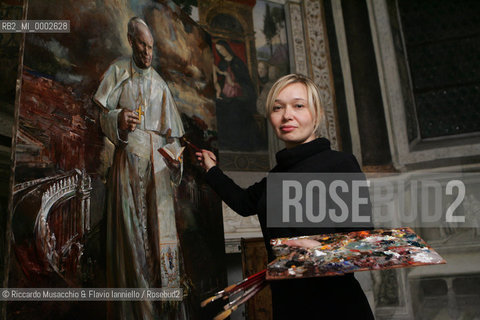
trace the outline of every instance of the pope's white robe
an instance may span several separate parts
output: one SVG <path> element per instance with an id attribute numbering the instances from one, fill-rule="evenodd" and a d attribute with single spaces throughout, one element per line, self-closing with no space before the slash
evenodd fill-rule
<path id="1" fill-rule="evenodd" d="M 103 109 L 100 119 L 101 127 L 104 134 L 116 147 L 108 178 L 107 203 L 107 286 L 119 288 L 181 287 L 180 279 L 181 259 L 175 220 L 174 203 L 174 186 L 180 182 L 182 174 L 181 147 L 178 139 L 184 135 L 184 129 L 173 99 L 166 83 L 153 68 L 141 69 L 137 67 L 131 58 L 122 58 L 112 63 L 104 75 L 93 100 Z M 158 310 L 151 301 L 144 300 L 140 302 L 122 301 L 108 311 L 114 318 L 129 319 L 153 319 L 164 318 L 164 310 Z M 141 104 L 141 123 L 127 136 L 120 134 L 118 126 L 118 117 L 122 108 L 136 111 Z M 180 166 L 176 169 L 171 169 L 162 155 L 157 151 L 161 147 L 174 159 L 180 161 Z"/>

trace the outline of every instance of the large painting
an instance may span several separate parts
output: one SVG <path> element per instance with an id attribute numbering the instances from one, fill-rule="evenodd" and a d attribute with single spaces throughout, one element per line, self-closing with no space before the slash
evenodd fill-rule
<path id="1" fill-rule="evenodd" d="M 178 286 L 184 290 L 183 306 L 162 304 L 153 308 L 161 313 L 168 308 L 171 317 L 194 319 L 208 317 L 208 311 L 199 310 L 199 301 L 225 285 L 223 230 L 220 201 L 204 182 L 202 169 L 196 165 L 193 145 L 211 150 L 216 148 L 215 90 L 212 66 L 214 62 L 211 37 L 171 2 L 139 0 L 125 1 L 50 1 L 30 0 L 26 6 L 28 20 L 70 20 L 71 32 L 59 34 L 49 33 L 27 34 L 25 40 L 18 108 L 19 119 L 16 131 L 15 155 L 14 211 L 10 226 L 12 230 L 9 287 L 106 287 L 112 284 L 112 259 L 118 259 L 121 246 L 140 245 L 142 250 L 130 250 L 136 253 L 145 251 L 145 258 L 133 257 L 131 264 L 144 261 L 151 270 L 149 287 Z M 84 302 L 38 302 L 34 303 L 10 302 L 7 307 L 8 318 L 24 319 L 77 318 L 105 318 L 111 310 L 106 302 L 92 302 L 87 309 Z M 127 223 L 120 229 L 119 213 L 135 218 L 138 225 Z M 110 116 L 120 117 L 124 114 L 135 120 L 124 129 L 122 120 L 109 121 Z M 150 28 L 143 31 L 142 22 L 129 29 L 129 20 L 136 15 Z M 151 37 L 151 62 L 144 53 Z M 136 143 L 142 131 L 146 134 L 148 143 Z M 124 257 L 125 269 L 136 271 Z M 147 121 L 156 114 L 160 120 L 152 124 Z M 157 165 L 168 173 L 164 176 L 160 175 Z M 132 273 L 125 271 L 126 279 L 132 279 Z M 117 188 L 128 190 L 119 196 Z M 120 107 L 131 110 L 118 113 Z M 126 106 L 129 98 L 134 104 Z M 155 248 L 154 241 L 162 244 Z"/>

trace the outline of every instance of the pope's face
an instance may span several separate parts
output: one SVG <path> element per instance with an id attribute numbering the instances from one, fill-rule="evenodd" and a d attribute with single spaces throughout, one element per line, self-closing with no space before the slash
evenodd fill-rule
<path id="1" fill-rule="evenodd" d="M 135 35 L 129 39 L 130 44 L 132 48 L 133 54 L 133 58 L 137 66 L 142 69 L 146 69 L 151 66 L 153 51 L 153 38 L 148 28 L 142 25 L 138 25 Z"/>
<path id="2" fill-rule="evenodd" d="M 275 100 L 274 105 L 270 114 L 269 119 L 278 138 L 285 142 L 286 147 L 289 148 L 311 141 L 315 139 L 315 123 L 314 118 L 308 106 L 308 99 L 307 90 L 304 84 L 300 83 L 293 83 L 282 89 Z"/>

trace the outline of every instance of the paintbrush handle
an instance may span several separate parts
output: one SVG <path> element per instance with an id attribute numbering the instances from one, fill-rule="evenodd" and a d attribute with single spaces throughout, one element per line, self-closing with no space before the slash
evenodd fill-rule
<path id="1" fill-rule="evenodd" d="M 226 293 L 223 297 L 223 299 L 226 299 L 231 296 L 235 295 L 241 291 L 244 291 L 253 286 L 261 282 L 265 281 L 265 278 L 258 277 L 253 279 L 249 282 L 236 287 L 233 291 L 229 292 Z"/>
<path id="2" fill-rule="evenodd" d="M 259 282 L 247 290 L 240 296 L 227 304 L 224 307 L 225 310 L 227 310 L 231 308 L 240 304 L 241 304 L 242 299 L 243 299 L 248 296 L 252 296 L 250 294 L 253 292 L 257 292 L 255 291 L 265 283 L 263 282 Z"/>
<path id="3" fill-rule="evenodd" d="M 239 288 L 243 288 L 244 287 L 248 284 L 247 281 L 252 281 L 252 279 L 261 278 L 265 279 L 266 269 L 265 269 L 240 281 L 235 284 L 233 284 L 218 292 L 213 296 L 206 299 L 201 302 L 201 307 L 205 307 L 207 304 L 219 299 L 220 298 L 229 296 L 231 292 Z"/>
<path id="4" fill-rule="evenodd" d="M 255 288 L 258 290 L 251 290 L 248 294 L 244 295 L 235 301 L 239 301 L 234 305 L 230 306 L 228 309 L 221 312 L 216 316 L 215 315 L 214 320 L 223 320 L 230 316 L 233 311 L 237 310 L 238 306 L 246 302 L 247 301 L 266 286 L 266 282 L 262 282 L 258 287 Z"/>
<path id="5" fill-rule="evenodd" d="M 206 305 L 223 297 L 225 300 L 230 295 L 230 291 L 234 289 L 236 286 L 237 285 L 233 284 L 218 292 L 215 295 L 208 298 L 202 301 L 200 305 L 202 306 L 200 307 L 205 307 Z"/>
<path id="6" fill-rule="evenodd" d="M 225 310 L 223 311 L 213 318 L 215 320 L 221 320 L 225 319 L 229 316 L 230 316 L 233 311 L 236 311 L 232 309 L 228 309 L 230 310 Z"/>
<path id="7" fill-rule="evenodd" d="M 196 151 L 198 152 L 202 152 L 202 150 L 198 147 L 192 143 L 184 137 L 181 138 L 181 139 Z"/>
<path id="8" fill-rule="evenodd" d="M 252 279 L 259 277 L 265 277 L 266 271 L 266 269 L 265 269 L 261 271 L 242 280 L 236 283 L 232 289 L 243 284 Z"/>
<path id="9" fill-rule="evenodd" d="M 238 287 L 242 287 L 249 286 L 249 284 L 253 281 L 257 279 L 265 279 L 266 277 L 266 270 L 264 270 L 260 272 L 245 279 L 244 280 L 243 282 L 236 286 Z"/>
<path id="10" fill-rule="evenodd" d="M 224 296 L 225 294 L 224 290 L 221 291 L 217 293 L 213 296 L 206 299 L 201 302 L 201 307 L 205 307 L 207 304 L 212 302 Z"/>
<path id="11" fill-rule="evenodd" d="M 257 288 L 257 289 L 251 292 L 242 299 L 236 304 L 231 308 L 234 310 L 235 310 L 239 307 L 238 306 L 244 303 L 250 299 L 250 298 L 254 296 L 259 292 L 265 287 L 267 283 L 266 282 L 262 282 Z"/>

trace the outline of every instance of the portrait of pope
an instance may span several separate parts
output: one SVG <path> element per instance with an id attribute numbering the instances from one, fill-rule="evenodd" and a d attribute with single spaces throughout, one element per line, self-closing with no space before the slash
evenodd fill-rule
<path id="1" fill-rule="evenodd" d="M 106 260 L 107 286 L 115 288 L 182 288 L 182 259 L 175 219 L 174 200 L 174 187 L 180 183 L 182 175 L 182 149 L 179 140 L 185 133 L 179 113 L 167 84 L 152 67 L 153 47 L 154 42 L 150 29 L 142 19 L 135 17 L 128 22 L 128 41 L 132 50 L 132 57 L 123 57 L 115 60 L 104 74 L 93 99 L 101 109 L 100 122 L 102 132 L 115 147 L 112 165 L 108 172 L 106 201 L 107 213 Z M 186 311 L 180 302 L 168 301 L 159 303 L 145 300 L 143 301 L 119 301 L 109 304 L 107 311 L 110 317 L 117 319 L 152 319 L 169 314 L 169 318 L 181 319 L 186 318 Z"/>

